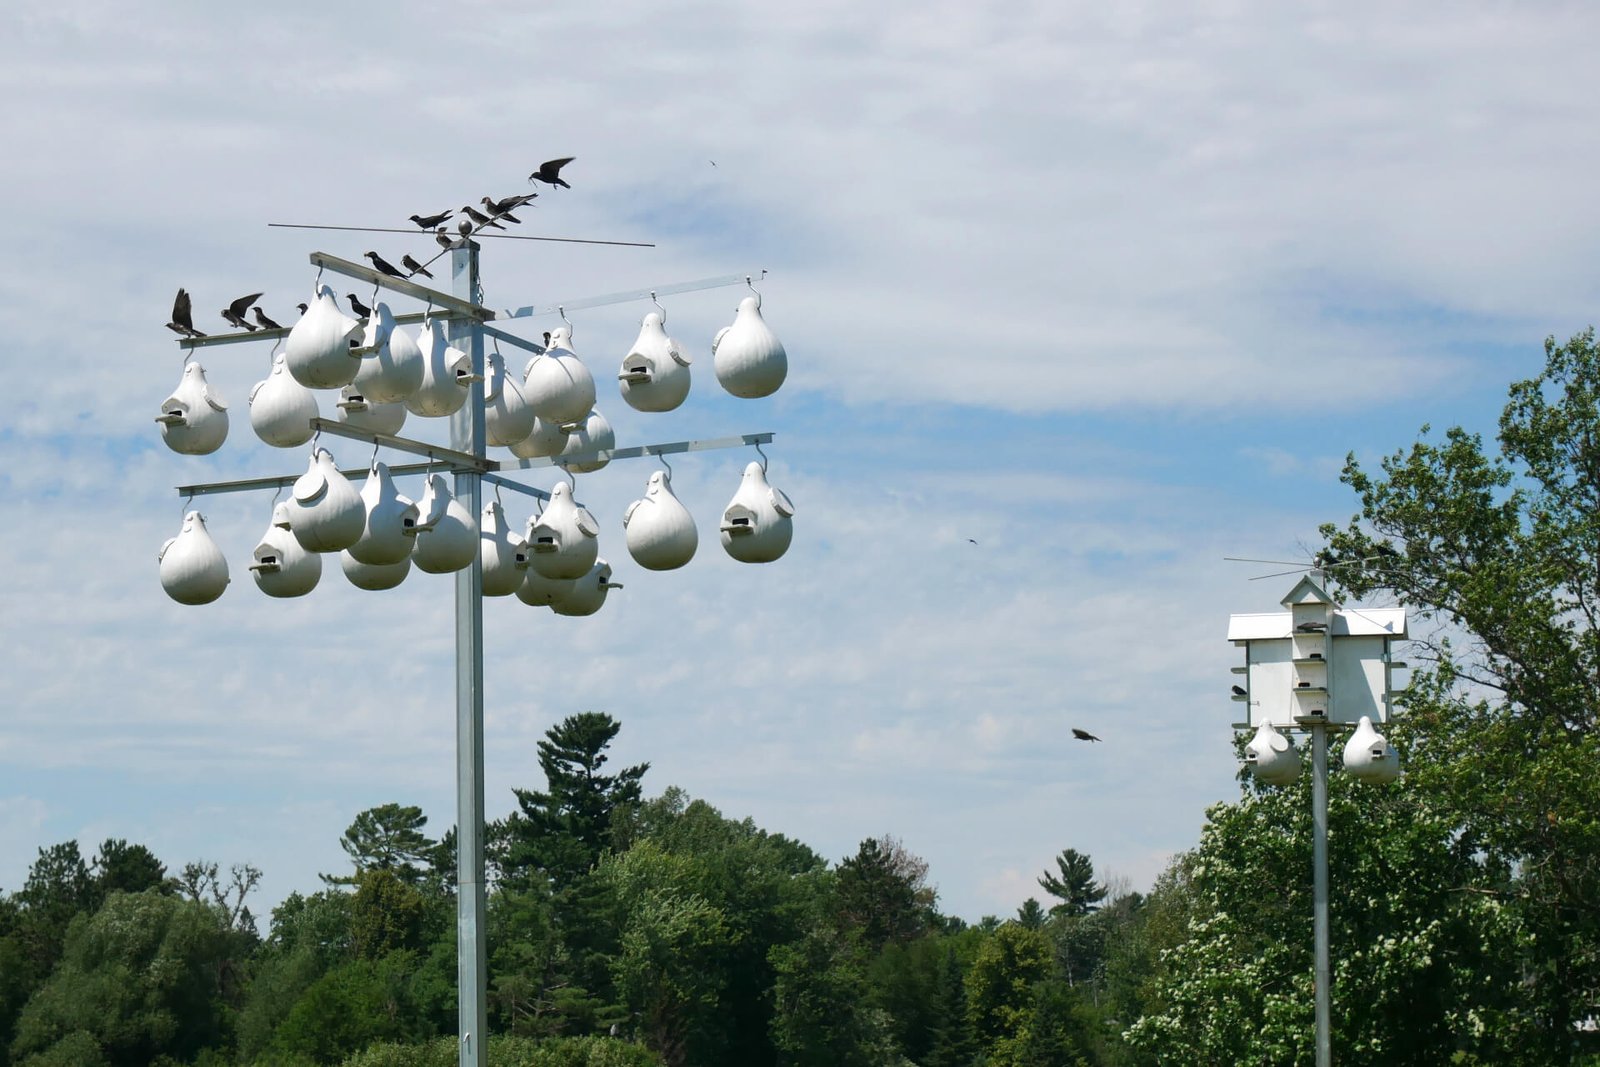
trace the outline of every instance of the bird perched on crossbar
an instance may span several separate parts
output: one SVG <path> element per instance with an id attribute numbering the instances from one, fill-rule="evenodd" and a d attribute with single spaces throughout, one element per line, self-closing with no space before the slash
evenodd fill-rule
<path id="1" fill-rule="evenodd" d="M 1075 727 L 1070 729 L 1074 738 L 1081 741 L 1098 742 L 1102 740 L 1096 736 L 1084 730 Z"/>
<path id="2" fill-rule="evenodd" d="M 506 228 L 469 205 L 465 205 L 460 210 L 480 229 L 490 226 L 504 230 Z"/>
<path id="3" fill-rule="evenodd" d="M 180 288 L 176 295 L 170 320 L 165 326 L 183 336 L 195 338 L 208 336 L 193 326 L 191 299 L 185 289 Z"/>
<path id="4" fill-rule="evenodd" d="M 402 265 L 413 275 L 419 274 L 432 279 L 433 275 L 421 264 L 407 253 L 402 259 Z"/>
<path id="5" fill-rule="evenodd" d="M 283 329 L 281 325 L 267 316 L 258 305 L 252 309 L 257 323 L 264 329 Z"/>
<path id="6" fill-rule="evenodd" d="M 371 261 L 375 269 L 387 275 L 398 278 L 405 278 L 404 274 L 373 251 L 364 252 L 365 257 Z"/>
<path id="7" fill-rule="evenodd" d="M 257 299 L 263 294 L 258 292 L 237 299 L 220 312 L 221 316 L 233 326 L 252 332 L 258 328 L 243 317 L 246 314 Z"/>
<path id="8" fill-rule="evenodd" d="M 414 214 L 409 217 L 419 228 L 425 230 L 434 229 L 447 220 L 454 214 L 450 210 L 442 213 L 425 217 Z"/>

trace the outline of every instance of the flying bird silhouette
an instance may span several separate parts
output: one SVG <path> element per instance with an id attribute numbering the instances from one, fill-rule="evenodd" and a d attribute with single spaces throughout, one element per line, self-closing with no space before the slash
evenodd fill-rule
<path id="1" fill-rule="evenodd" d="M 425 217 L 414 214 L 408 217 L 421 229 L 426 230 L 435 228 L 447 220 L 454 214 L 451 210 L 442 213 Z"/>
<path id="2" fill-rule="evenodd" d="M 203 337 L 208 336 L 193 326 L 191 300 L 185 289 L 180 288 L 176 295 L 170 320 L 166 325 L 175 332 L 188 337 Z"/>
<path id="3" fill-rule="evenodd" d="M 360 318 L 365 318 L 370 317 L 372 309 L 361 302 L 355 294 L 349 293 L 347 298 L 352 308 Z"/>
<path id="4" fill-rule="evenodd" d="M 560 177 L 559 172 L 567 164 L 573 161 L 575 157 L 567 157 L 547 161 L 541 164 L 539 168 L 529 176 L 529 183 L 539 182 L 571 189 L 570 185 Z"/>
<path id="5" fill-rule="evenodd" d="M 1070 729 L 1074 738 L 1081 741 L 1098 742 L 1102 740 L 1098 737 L 1084 730 L 1075 727 Z"/>
<path id="6" fill-rule="evenodd" d="M 462 206 L 461 211 L 465 214 L 481 229 L 490 226 L 504 230 L 506 228 L 470 206 L 471 205 Z"/>
<path id="7" fill-rule="evenodd" d="M 433 276 L 423 265 L 418 263 L 411 255 L 407 254 L 402 257 L 402 263 L 412 275 L 420 274 L 426 277 L 432 278 Z"/>
<path id="8" fill-rule="evenodd" d="M 398 278 L 405 278 L 404 274 L 373 251 L 364 252 L 365 257 L 371 261 L 375 269 L 387 275 Z"/>
<path id="9" fill-rule="evenodd" d="M 237 299 L 219 313 L 228 323 L 251 332 L 258 328 L 243 317 L 252 305 L 263 293 L 258 292 Z"/>
<path id="10" fill-rule="evenodd" d="M 281 325 L 267 316 L 258 305 L 253 310 L 256 321 L 263 329 L 283 329 Z"/>

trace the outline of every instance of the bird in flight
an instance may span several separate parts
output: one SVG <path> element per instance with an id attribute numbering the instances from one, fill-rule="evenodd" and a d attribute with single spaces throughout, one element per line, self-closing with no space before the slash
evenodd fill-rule
<path id="1" fill-rule="evenodd" d="M 194 338 L 208 336 L 193 327 L 191 300 L 185 289 L 181 288 L 177 292 L 170 321 L 166 325 L 175 332 L 185 336 Z"/>
<path id="2" fill-rule="evenodd" d="M 542 182 L 553 186 L 558 185 L 565 188 L 572 188 L 569 184 L 561 178 L 559 172 L 565 165 L 573 161 L 575 157 L 568 157 L 546 161 L 539 168 L 529 176 L 529 183 Z"/>
<path id="3" fill-rule="evenodd" d="M 432 278 L 433 276 L 425 267 L 408 254 L 402 256 L 402 265 L 413 275 L 420 274 L 426 277 Z"/>
<path id="4" fill-rule="evenodd" d="M 461 211 L 476 224 L 479 229 L 490 226 L 504 230 L 506 228 L 470 206 L 470 204 L 462 207 Z"/>
<path id="5" fill-rule="evenodd" d="M 979 543 L 975 539 L 971 538 L 967 538 L 969 544 L 977 545 Z"/>
<path id="6" fill-rule="evenodd" d="M 1087 731 L 1075 727 L 1070 729 L 1074 738 L 1081 741 L 1098 742 L 1102 740 Z"/>
<path id="7" fill-rule="evenodd" d="M 350 293 L 346 295 L 352 308 L 360 318 L 366 318 L 371 316 L 371 308 L 361 302 L 355 294 Z"/>
<path id="8" fill-rule="evenodd" d="M 435 228 L 447 220 L 454 214 L 450 210 L 442 213 L 425 217 L 414 214 L 408 217 L 421 229 L 426 230 Z"/>
<path id="9" fill-rule="evenodd" d="M 268 329 L 283 329 L 281 325 L 267 316 L 258 305 L 253 310 L 256 321 L 261 328 Z"/>
<path id="10" fill-rule="evenodd" d="M 375 269 L 387 275 L 398 278 L 405 278 L 404 274 L 373 251 L 369 251 L 363 254 L 372 262 Z"/>
<path id="11" fill-rule="evenodd" d="M 251 332 L 258 328 L 243 317 L 251 306 L 263 294 L 259 292 L 238 298 L 219 313 L 228 323 Z"/>

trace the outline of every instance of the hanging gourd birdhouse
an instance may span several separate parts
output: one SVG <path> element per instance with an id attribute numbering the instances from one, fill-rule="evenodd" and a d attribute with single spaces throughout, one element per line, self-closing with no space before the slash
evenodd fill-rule
<path id="1" fill-rule="evenodd" d="M 222 595 L 229 581 L 226 559 L 207 531 L 204 519 L 197 510 L 185 514 L 179 535 L 165 542 L 158 553 L 159 574 L 163 589 L 174 600 L 185 605 L 198 605 L 212 602 Z"/>
<path id="2" fill-rule="evenodd" d="M 509 445 L 510 452 L 518 458 L 526 459 L 558 456 L 566 446 L 569 435 L 560 425 L 535 415 L 530 433 L 520 440 Z"/>
<path id="3" fill-rule="evenodd" d="M 575 457 L 562 463 L 570 471 L 581 473 L 598 471 L 610 463 L 609 457 L 599 454 L 615 450 L 616 445 L 614 429 L 598 410 L 591 410 L 581 424 L 568 434 L 566 443 L 561 452 L 562 457 Z"/>
<path id="4" fill-rule="evenodd" d="M 484 507 L 480 523 L 480 549 L 482 564 L 482 593 L 486 596 L 508 596 L 516 592 L 523 580 L 523 569 L 527 564 L 524 542 L 513 533 L 498 500 L 492 500 Z"/>
<path id="5" fill-rule="evenodd" d="M 451 415 L 463 406 L 474 378 L 471 355 L 447 343 L 443 322 L 428 318 L 422 325 L 417 340 L 423 359 L 423 376 L 421 386 L 404 401 L 411 413 L 426 417 L 441 417 Z"/>
<path id="6" fill-rule="evenodd" d="M 408 559 L 414 546 L 420 512 L 418 506 L 399 493 L 387 465 L 374 461 L 360 494 L 365 512 L 365 527 L 360 538 L 345 551 L 356 562 L 373 566 L 391 566 Z"/>
<path id="7" fill-rule="evenodd" d="M 286 354 L 280 353 L 274 357 L 268 376 L 254 386 L 248 396 L 249 414 L 252 427 L 262 441 L 276 447 L 297 447 L 309 441 L 314 431 L 310 421 L 319 416 L 315 394 L 295 379 L 288 371 Z"/>
<path id="8" fill-rule="evenodd" d="M 524 397 L 519 387 L 506 370 L 504 359 L 498 351 L 487 354 L 484 392 L 485 438 L 490 446 L 511 446 L 527 438 L 534 429 L 535 413 Z"/>
<path id="9" fill-rule="evenodd" d="M 663 412 L 673 410 L 682 404 L 690 389 L 690 359 L 664 330 L 664 317 L 658 312 L 650 312 L 644 317 L 639 335 L 623 360 L 618 376 L 621 396 L 633 409 L 643 412 Z"/>
<path id="10" fill-rule="evenodd" d="M 516 594 L 521 601 L 531 606 L 550 606 L 557 600 L 568 595 L 572 589 L 575 580 L 546 578 L 530 565 L 524 570 L 524 579 Z M 532 541 L 539 518 L 535 516 L 528 519 L 524 536 L 525 544 Z"/>
<path id="11" fill-rule="evenodd" d="M 741 562 L 760 563 L 775 561 L 785 553 L 791 542 L 793 506 L 785 494 L 768 484 L 762 464 L 752 461 L 747 465 L 739 487 L 723 514 L 720 526 L 721 543 L 731 557 Z"/>
<path id="12" fill-rule="evenodd" d="M 364 590 L 381 591 L 397 587 L 409 573 L 412 561 L 409 556 L 391 564 L 368 564 L 355 559 L 349 549 L 340 553 L 342 571 L 353 586 Z"/>
<path id="13" fill-rule="evenodd" d="M 588 573 L 597 556 L 599 527 L 592 514 L 574 500 L 569 486 L 564 482 L 556 484 L 543 511 L 531 528 L 527 542 L 531 567 L 547 578 L 560 579 L 576 579 Z"/>
<path id="14" fill-rule="evenodd" d="M 208 387 L 203 367 L 197 362 L 189 362 L 184 366 L 180 383 L 169 398 L 162 403 L 161 412 L 154 420 L 160 425 L 162 437 L 167 446 L 179 454 L 202 455 L 216 451 L 226 438 L 228 430 L 227 405 Z"/>
<path id="15" fill-rule="evenodd" d="M 668 471 L 656 471 L 650 476 L 644 497 L 629 505 L 623 516 L 628 551 L 635 561 L 647 569 L 661 571 L 676 569 L 688 563 L 695 554 L 698 543 L 698 534 L 692 515 L 673 493 Z"/>
<path id="16" fill-rule="evenodd" d="M 581 423 L 594 405 L 597 394 L 591 373 L 571 349 L 571 330 L 569 326 L 562 326 L 551 332 L 545 353 L 534 356 L 525 369 L 522 393 L 539 417 L 566 426 Z"/>
<path id="17" fill-rule="evenodd" d="M 267 595 L 279 598 L 292 598 L 307 594 L 318 584 L 322 571 L 322 558 L 319 554 L 307 551 L 292 534 L 287 503 L 279 503 L 274 506 L 271 522 L 253 552 L 253 563 L 249 566 L 257 585 Z"/>
<path id="18" fill-rule="evenodd" d="M 1263 721 L 1252 739 L 1245 748 L 1245 759 L 1256 779 L 1270 785 L 1288 785 L 1297 780 L 1301 770 L 1301 761 L 1288 737 L 1276 730 L 1270 722 Z"/>
<path id="19" fill-rule="evenodd" d="M 1394 780 L 1400 773 L 1399 755 L 1376 730 L 1369 716 L 1361 716 L 1356 728 L 1346 742 L 1343 752 L 1345 770 L 1361 781 L 1383 783 Z"/>
<path id="20" fill-rule="evenodd" d="M 428 477 L 426 488 L 418 504 L 420 514 L 412 557 L 420 571 L 436 574 L 451 573 L 469 566 L 479 551 L 479 533 L 475 519 L 467 508 L 451 494 L 443 475 L 435 473 Z"/>
<path id="21" fill-rule="evenodd" d="M 621 583 L 611 582 L 612 568 L 602 559 L 597 559 L 587 574 L 573 582 L 570 590 L 550 603 L 553 612 L 566 616 L 587 616 L 596 613 L 604 604 L 608 591 L 613 588 L 622 588 Z"/>
<path id="22" fill-rule="evenodd" d="M 761 315 L 759 297 L 751 296 L 741 300 L 734 323 L 720 330 L 712 342 L 714 372 L 718 380 L 729 393 L 740 398 L 761 398 L 776 392 L 787 376 L 786 350 Z"/>
<path id="23" fill-rule="evenodd" d="M 381 404 L 403 402 L 421 387 L 424 375 L 424 358 L 420 345 L 405 331 L 397 328 L 392 312 L 386 303 L 379 301 L 374 307 L 363 333 L 361 348 L 365 352 L 351 385 L 369 401 Z"/>
<path id="24" fill-rule="evenodd" d="M 339 400 L 336 404 L 339 422 L 374 433 L 392 435 L 398 433 L 406 421 L 408 409 L 404 402 L 382 403 L 373 402 L 362 392 L 357 384 L 353 383 L 341 388 Z"/>
<path id="25" fill-rule="evenodd" d="M 292 488 L 287 508 L 291 531 L 303 547 L 313 552 L 333 552 L 348 548 L 359 540 L 365 528 L 366 512 L 361 497 L 345 476 L 337 468 L 331 455 L 326 449 L 316 448 L 311 457 L 307 472 L 298 478 Z"/>
<path id="26" fill-rule="evenodd" d="M 290 372 L 301 384 L 311 388 L 337 388 L 351 382 L 360 368 L 361 356 L 351 345 L 361 336 L 361 322 L 340 311 L 330 286 L 322 285 L 317 288 L 315 296 L 306 311 L 290 330 L 285 345 L 286 362 Z"/>

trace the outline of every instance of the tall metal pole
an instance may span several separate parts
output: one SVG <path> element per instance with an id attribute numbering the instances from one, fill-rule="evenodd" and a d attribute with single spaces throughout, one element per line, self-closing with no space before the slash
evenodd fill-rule
<path id="1" fill-rule="evenodd" d="M 483 679 L 482 555 L 475 555 L 471 565 L 457 572 L 455 585 L 456 653 L 458 999 L 459 1067 L 487 1067 L 487 950 L 485 925 Z M 485 456 L 484 355 L 482 332 L 475 319 L 451 318 L 447 335 L 455 346 L 471 353 L 474 377 L 465 406 L 451 417 L 451 447 L 478 457 Z M 481 302 L 477 243 L 465 239 L 452 250 L 453 294 L 476 305 Z M 475 518 L 481 517 L 481 474 L 460 469 L 454 475 L 454 495 Z"/>
<path id="2" fill-rule="evenodd" d="M 1313 776 L 1312 814 L 1313 818 L 1314 947 L 1315 1067 L 1331 1067 L 1331 994 L 1329 913 L 1329 877 L 1327 847 L 1328 827 L 1328 800 L 1327 793 L 1328 771 L 1328 723 L 1312 724 Z"/>

